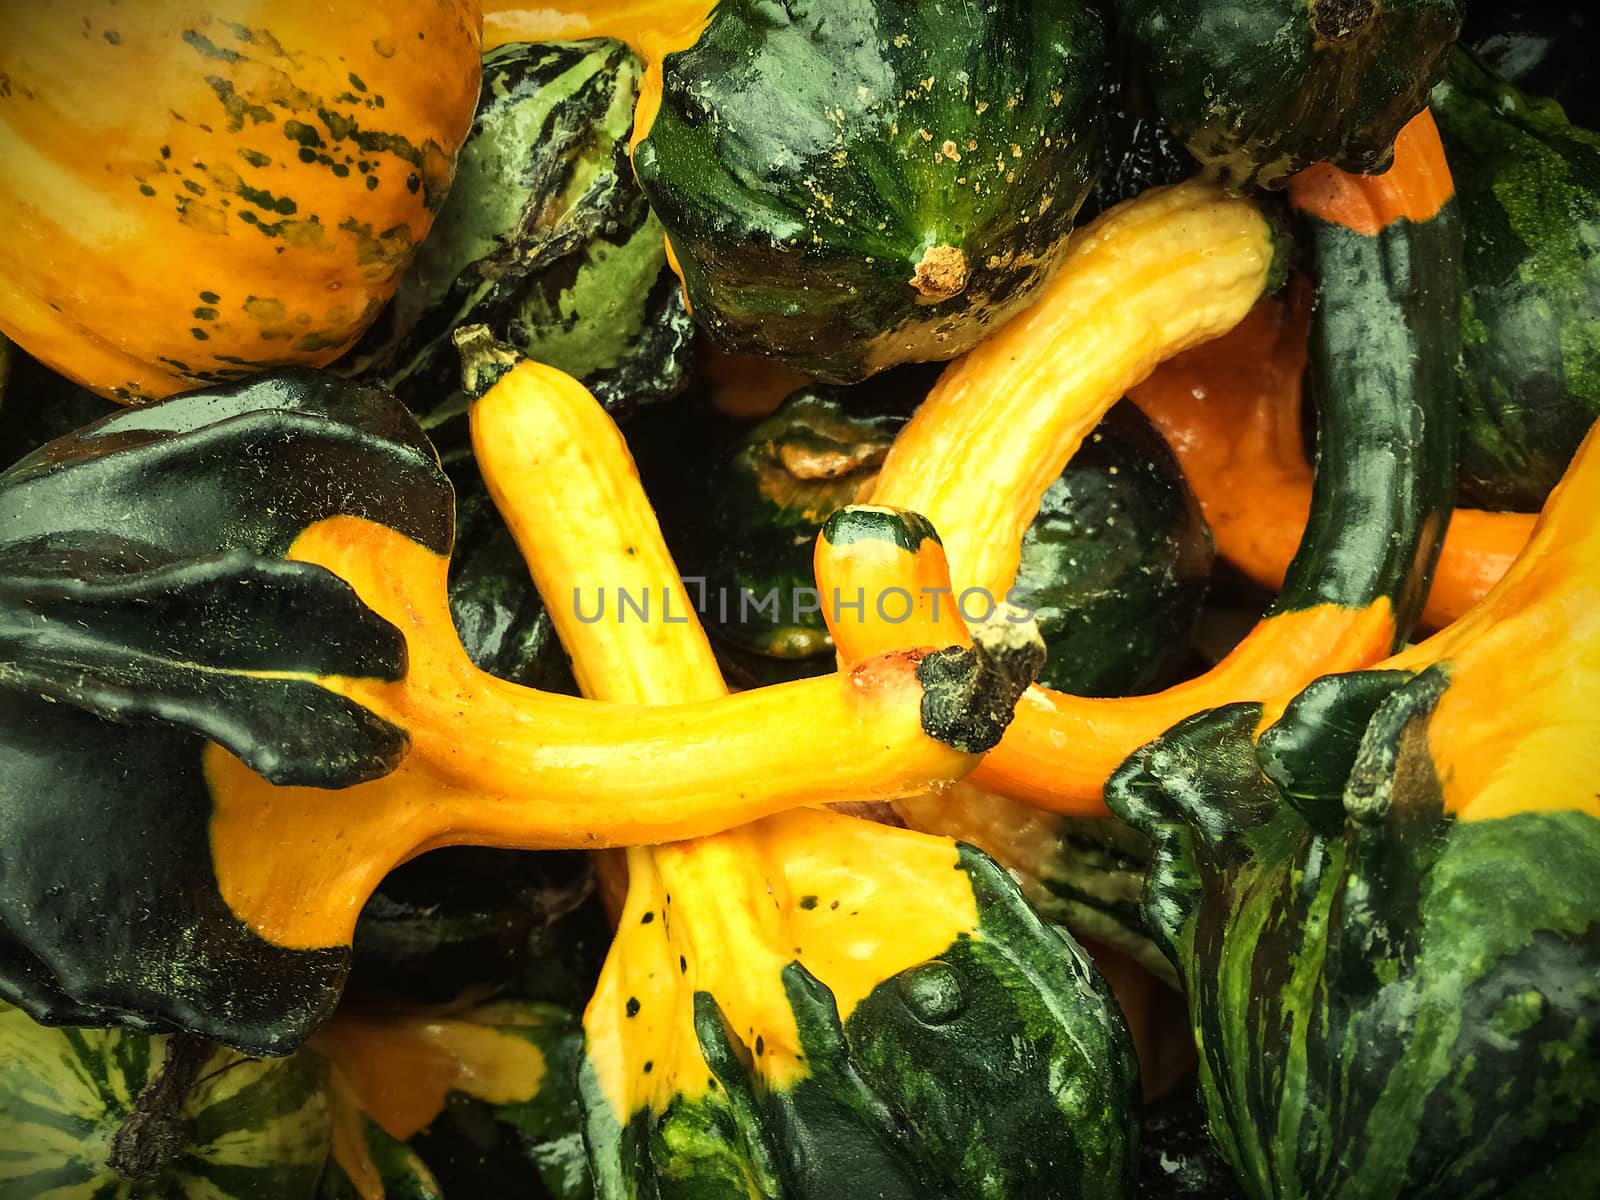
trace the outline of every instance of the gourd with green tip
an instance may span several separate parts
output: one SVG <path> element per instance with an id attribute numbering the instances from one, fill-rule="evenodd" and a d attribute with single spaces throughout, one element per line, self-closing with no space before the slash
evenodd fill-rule
<path id="1" fill-rule="evenodd" d="M 1251 1197 L 1362 1197 L 1578 1195 L 1600 1165 L 1600 1021 L 1600 894 L 1591 865 L 1600 850 L 1600 818 L 1580 811 L 1528 812 L 1498 820 L 1459 820 L 1444 810 L 1424 739 L 1428 715 L 1450 683 L 1447 669 L 1414 677 L 1387 671 L 1328 677 L 1306 690 L 1256 743 L 1260 705 L 1233 705 L 1188 719 L 1129 762 L 1107 787 L 1112 810 L 1153 835 L 1158 847 L 1144 910 L 1187 990 L 1213 1132 Z"/>
<path id="2" fill-rule="evenodd" d="M 1486 508 L 1536 511 L 1561 476 L 1583 436 L 1600 413 L 1600 134 L 1570 123 L 1557 103 L 1528 96 L 1495 78 L 1470 56 L 1458 51 L 1443 82 L 1434 91 L 1435 116 L 1457 186 L 1468 241 L 1462 263 L 1465 284 L 1461 381 L 1462 433 L 1458 475 L 1463 502 Z"/>
<path id="3" fill-rule="evenodd" d="M 610 410 L 623 412 L 673 393 L 685 383 L 693 331 L 676 278 L 667 267 L 662 231 L 634 180 L 627 149 L 642 63 L 620 41 L 594 40 L 503 45 L 484 56 L 480 105 L 460 155 L 451 194 L 386 309 L 340 371 L 389 386 L 425 419 L 436 442 L 455 444 L 449 433 L 434 428 L 465 412 L 452 333 L 459 326 L 482 323 L 525 356 L 553 365 L 585 381 Z"/>
<path id="4" fill-rule="evenodd" d="M 474 665 L 461 645 L 447 603 L 454 497 L 432 448 L 392 395 L 300 369 L 122 411 L 40 448 L 0 477 L 0 829 L 31 849 L 0 878 L 0 992 L 41 1020 L 195 1032 L 251 1054 L 287 1054 L 328 1015 L 344 984 L 357 914 L 386 872 L 429 847 L 460 844 L 532 849 L 591 848 L 696 837 L 817 800 L 883 800 L 970 772 L 979 753 L 961 735 L 967 715 L 998 737 L 1025 682 L 981 647 L 947 646 L 936 655 L 886 655 L 851 672 L 665 708 L 594 704 L 497 679 Z M 839 758 L 821 771 L 809 746 L 783 735 L 798 721 L 833 728 Z M 660 768 L 641 778 L 641 754 Z"/>
<path id="5" fill-rule="evenodd" d="M 1462 19 L 1458 0 L 1119 0 L 1120 33 L 1126 52 L 1152 85 L 1160 114 L 1190 152 L 1232 188 L 1283 187 L 1294 173 L 1321 161 L 1358 173 L 1379 173 L 1390 164 L 1395 135 L 1427 104 L 1429 89 L 1439 80 Z"/>
<path id="6" fill-rule="evenodd" d="M 596 995 L 595 1005 L 614 1006 L 620 1046 L 592 1035 L 583 1083 L 597 1191 L 603 1197 L 692 1194 L 796 1200 L 837 1195 L 842 1170 L 869 1195 L 891 1197 L 1122 1196 L 1133 1172 L 1136 1069 L 1122 1014 L 1084 951 L 1034 914 L 1002 868 L 971 847 L 827 813 L 796 812 L 752 828 L 740 852 L 741 872 L 777 902 L 733 922 L 714 911 L 728 878 L 678 876 L 670 894 L 654 879 L 655 918 L 625 915 L 619 945 L 626 968 L 617 988 Z M 618 1097 L 644 1091 L 647 1103 L 619 1106 Z M 887 963 L 907 963 L 881 982 L 877 973 Z"/>
<path id="7" fill-rule="evenodd" d="M 705 837 L 630 849 L 616 941 L 585 1013 L 582 1085 L 586 1140 L 598 1196 L 771 1197 L 838 1195 L 840 1165 L 867 1195 L 1011 1197 L 1065 1188 L 1087 1195 L 1120 1195 L 1131 1173 L 1134 1068 L 1123 1022 L 1084 955 L 1031 913 L 1004 871 L 970 847 L 808 806 Z M 588 580 L 618 581 L 676 596 L 680 622 L 590 621 L 554 608 L 586 694 L 666 701 L 725 688 L 622 439 L 589 394 L 561 373 L 523 362 L 506 372 L 472 408 L 474 446 L 492 478 L 524 477 L 531 486 L 496 495 L 545 596 L 571 595 Z M 829 520 L 848 524 L 850 549 L 827 572 L 832 585 L 865 591 L 915 575 L 936 579 L 941 561 L 926 520 L 893 509 L 850 509 Z M 974 752 L 995 744 L 1015 704 L 1015 693 L 967 710 L 929 689 L 922 718 Z M 1021 688 L 1044 657 L 1031 621 L 996 621 L 974 631 L 974 647 Z M 964 626 L 948 650 L 912 653 L 928 674 L 954 684 L 972 671 L 953 652 L 965 648 Z M 845 764 L 833 738 L 818 756 L 835 772 Z M 856 679 L 881 668 L 871 660 L 847 667 Z"/>
<path id="8" fill-rule="evenodd" d="M 694 46 L 665 56 L 660 109 L 633 153 L 637 175 L 669 235 L 696 322 L 725 348 L 766 354 L 825 382 L 853 382 L 896 363 L 952 359 L 1028 304 L 1051 271 L 1098 165 L 1099 93 L 1106 43 L 1098 14 L 1080 0 L 978 6 L 946 0 L 826 0 L 783 6 L 748 0 L 722 0 Z"/>
<path id="9" fill-rule="evenodd" d="M 315 1194 L 332 1138 L 326 1066 L 310 1052 L 279 1060 L 248 1059 L 191 1036 L 152 1036 L 131 1031 L 43 1027 L 15 1008 L 0 1005 L 0 1194 L 11 1200 L 300 1200 Z"/>
<path id="10" fill-rule="evenodd" d="M 1023 542 L 1016 587 L 1036 616 L 1048 653 L 1039 681 L 1077 695 L 1125 695 L 1171 679 L 1187 651 L 1189 634 L 1202 606 L 1212 557 L 1209 534 L 1172 454 L 1139 411 L 1124 403 L 1112 409 L 1048 490 Z M 813 588 L 811 553 L 816 535 L 833 511 L 868 497 L 895 436 L 909 417 L 916 398 L 812 387 L 793 394 L 775 414 L 748 431 L 731 453 L 716 456 L 703 485 L 711 500 L 697 513 L 702 527 L 682 536 L 694 542 L 694 568 L 706 577 L 708 596 L 729 600 L 706 605 L 706 617 L 718 634 L 742 649 L 778 659 L 812 659 L 817 670 L 828 669 L 832 647 L 820 607 L 805 603 Z M 976 620 L 985 606 L 974 597 L 967 604 Z"/>

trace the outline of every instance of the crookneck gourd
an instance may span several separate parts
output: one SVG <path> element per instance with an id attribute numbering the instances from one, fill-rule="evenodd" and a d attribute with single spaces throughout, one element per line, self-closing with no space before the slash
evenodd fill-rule
<path id="1" fill-rule="evenodd" d="M 805 809 L 709 838 L 631 851 L 617 939 L 586 1015 L 583 1080 L 587 1138 L 597 1191 L 603 1197 L 674 1195 L 817 1197 L 838 1195 L 844 1164 L 858 1193 L 885 1197 L 1121 1194 L 1129 1176 L 1132 1060 L 1121 1019 L 1083 953 L 1033 916 L 1004 872 L 970 847 L 825 811 Z M 550 369 L 522 363 L 473 407 L 474 447 L 492 477 L 536 482 L 499 498 L 548 604 L 604 586 L 686 596 L 621 438 L 581 387 Z M 723 686 L 703 631 L 693 615 L 677 625 L 565 618 L 561 630 L 589 694 L 654 702 L 719 694 Z M 857 541 L 874 540 L 889 556 L 840 573 L 861 587 L 899 586 L 897 545 L 931 533 L 921 518 L 882 510 L 849 510 Z M 1037 635 L 1018 632 L 1017 653 L 1038 657 Z M 936 563 L 918 579 L 949 584 Z"/>
<path id="2" fill-rule="evenodd" d="M 1241 644 L 1206 675 L 1149 696 L 1091 701 L 1036 687 L 1026 693 L 1008 735 L 972 776 L 974 783 L 1059 811 L 1103 814 L 1103 783 L 1125 756 L 1183 717 L 1219 702 L 1301 686 L 1323 672 L 1367 666 L 1403 640 L 1419 612 L 1452 500 L 1460 229 L 1439 141 L 1426 112 L 1401 136 L 1395 168 L 1381 177 L 1353 176 L 1327 165 L 1297 182 L 1295 200 L 1306 214 L 1320 300 L 1312 335 L 1313 372 L 1319 387 L 1319 458 L 1309 523 L 1276 605 Z M 1110 211 L 1081 232 L 1041 302 L 948 369 L 892 447 L 873 499 L 923 511 L 944 534 L 956 587 L 1005 592 L 1015 577 L 1022 535 L 1046 488 L 1102 414 L 1163 359 L 1234 328 L 1266 290 L 1276 251 L 1272 230 L 1256 206 L 1198 182 L 1152 191 Z"/>
<path id="3" fill-rule="evenodd" d="M 1099 95 L 1106 44 L 1098 13 L 1082 0 L 1034 0 L 991 7 L 941 0 L 822 0 L 801 6 L 721 0 L 692 45 L 664 57 L 658 100 L 641 101 L 633 161 L 638 177 L 666 229 L 696 322 L 724 347 L 766 354 L 827 382 L 853 382 L 897 362 L 952 359 L 1032 301 L 1058 259 L 1098 163 Z"/>
<path id="4" fill-rule="evenodd" d="M 443 203 L 478 94 L 480 15 L 477 0 L 332 6 L 319 0 L 218 0 L 209 4 L 123 4 L 80 0 L 61 4 L 5 4 L 0 16 L 0 205 L 8 215 L 0 234 L 0 328 L 46 364 L 109 397 L 146 399 L 287 364 L 327 364 L 348 348 L 378 313 Z"/>
<path id="5" fill-rule="evenodd" d="M 333 1137 L 326 1065 L 316 1054 L 302 1053 L 283 1060 L 253 1060 L 189 1035 L 153 1036 L 131 1031 L 43 1027 L 15 1008 L 0 1004 L 0 1194 L 11 1200 L 132 1200 L 159 1197 L 165 1200 L 304 1200 L 316 1194 Z"/>
<path id="6" fill-rule="evenodd" d="M 1528 96 L 1495 79 L 1465 53 L 1458 52 L 1433 98 L 1439 129 L 1458 187 L 1466 232 L 1461 393 L 1462 427 L 1459 473 L 1463 502 L 1487 508 L 1537 511 L 1600 410 L 1600 134 L 1569 123 L 1558 104 Z"/>
<path id="7" fill-rule="evenodd" d="M 1453 0 L 1121 0 L 1117 7 L 1124 50 L 1150 81 L 1160 114 L 1191 153 L 1232 187 L 1283 187 L 1294 173 L 1322 161 L 1353 172 L 1383 171 L 1389 165 L 1395 136 L 1427 104 L 1429 90 L 1439 79 L 1461 23 L 1463 5 Z"/>
<path id="8" fill-rule="evenodd" d="M 449 198 L 384 312 L 340 371 L 389 386 L 424 419 L 436 444 L 442 440 L 438 427 L 454 412 L 465 432 L 465 399 L 459 392 L 459 360 L 449 335 L 460 326 L 481 322 L 518 351 L 580 377 L 610 409 L 621 410 L 669 395 L 684 383 L 693 335 L 678 282 L 666 264 L 663 233 L 632 176 L 627 147 L 642 65 L 637 56 L 616 40 L 591 41 L 504 45 L 485 55 L 479 108 L 461 151 Z"/>
<path id="9" fill-rule="evenodd" d="M 445 585 L 453 532 L 452 494 L 430 445 L 392 397 L 320 373 L 298 369 L 121 412 L 49 444 L 0 475 L 0 825 L 7 841 L 31 847 L 0 879 L 0 991 L 40 1019 L 190 1030 L 251 1053 L 286 1053 L 329 1012 L 346 972 L 352 927 L 363 902 L 388 869 L 426 849 L 453 843 L 558 849 L 636 843 L 702 834 L 805 803 L 892 797 L 965 774 L 1003 728 L 1021 684 L 1001 651 L 955 644 L 937 653 L 899 653 L 829 676 L 694 704 L 638 709 L 549 694 L 493 678 L 469 661 L 452 626 Z M 791 735 L 797 723 L 831 732 L 827 756 Z"/>
<path id="10" fill-rule="evenodd" d="M 1152 836 L 1158 849 L 1143 908 L 1186 987 L 1212 1132 L 1252 1197 L 1578 1196 L 1591 1186 L 1600 1163 L 1600 808 L 1600 540 L 1592 517 L 1600 497 L 1600 439 L 1591 434 L 1543 512 L 1528 547 L 1499 586 L 1459 623 L 1367 671 L 1322 678 L 1285 703 L 1228 705 L 1190 718 L 1128 760 L 1107 788 L 1113 810 Z"/>
<path id="11" fill-rule="evenodd" d="M 1039 682 L 1078 695 L 1132 694 L 1154 681 L 1171 682 L 1204 597 L 1213 554 L 1205 524 L 1174 457 L 1148 422 L 1130 405 L 1118 405 L 1106 415 L 1046 494 L 1024 537 L 1014 594 L 1033 611 L 1048 652 Z M 797 663 L 803 674 L 832 669 L 832 645 L 812 571 L 812 544 L 830 513 L 869 495 L 895 436 L 909 418 L 913 397 L 882 396 L 875 380 L 856 389 L 807 388 L 790 396 L 776 413 L 747 431 L 731 449 L 711 455 L 698 483 L 702 500 L 683 516 L 691 528 L 674 531 L 690 551 L 684 557 L 705 583 L 704 613 L 716 634 L 744 650 Z M 988 598 L 976 594 L 948 599 L 976 621 L 991 607 Z"/>

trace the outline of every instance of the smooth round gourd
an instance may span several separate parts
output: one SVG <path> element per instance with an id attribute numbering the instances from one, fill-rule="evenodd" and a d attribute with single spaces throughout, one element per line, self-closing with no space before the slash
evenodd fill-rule
<path id="1" fill-rule="evenodd" d="M 0 262 L 0 330 L 54 369 L 110 397 L 137 402 L 290 364 L 324 365 L 343 352 L 378 314 L 443 201 L 477 98 L 481 15 L 476 0 L 373 5 L 289 0 L 243 0 L 119 5 L 113 0 L 76 0 L 72 3 L 0 5 Z"/>

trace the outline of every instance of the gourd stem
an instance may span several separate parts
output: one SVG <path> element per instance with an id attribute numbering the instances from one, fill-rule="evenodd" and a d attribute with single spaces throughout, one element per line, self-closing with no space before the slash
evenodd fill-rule
<path id="1" fill-rule="evenodd" d="M 186 1147 L 187 1133 L 181 1111 L 187 1095 L 199 1079 L 201 1069 L 217 1049 L 213 1042 L 186 1032 L 170 1037 L 160 1070 L 137 1096 L 131 1109 L 117 1129 L 106 1163 L 119 1177 L 133 1184 L 155 1181 Z"/>

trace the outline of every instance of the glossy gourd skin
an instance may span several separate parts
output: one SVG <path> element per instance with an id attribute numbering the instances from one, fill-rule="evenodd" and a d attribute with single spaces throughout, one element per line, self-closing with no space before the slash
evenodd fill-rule
<path id="1" fill-rule="evenodd" d="M 1415 677 L 1383 671 L 1329 677 L 1311 686 L 1255 744 L 1260 706 L 1238 704 L 1192 718 L 1131 760 L 1107 789 L 1114 810 L 1154 835 L 1158 849 L 1144 910 L 1185 981 L 1214 1131 L 1251 1197 L 1405 1197 L 1459 1195 L 1580 1194 L 1600 1154 L 1600 1099 L 1587 1082 L 1600 1065 L 1593 1015 L 1600 1002 L 1600 896 L 1590 864 L 1600 849 L 1600 820 L 1580 812 L 1533 812 L 1490 821 L 1459 821 L 1442 812 L 1437 779 L 1418 736 L 1449 676 L 1447 671 Z"/>
<path id="2" fill-rule="evenodd" d="M 482 323 L 518 351 L 583 379 L 611 410 L 624 412 L 681 388 L 689 366 L 692 328 L 677 279 L 667 267 L 662 231 L 633 178 L 627 150 L 642 63 L 619 41 L 595 40 L 505 45 L 485 55 L 480 103 L 460 154 L 451 194 L 384 312 L 339 370 L 392 388 L 413 410 L 423 414 L 437 445 L 465 440 L 437 427 L 447 415 L 464 413 L 458 357 L 449 335 L 459 326 Z"/>
<path id="3" fill-rule="evenodd" d="M 1444 71 L 1445 57 L 1459 30 L 1462 6 L 1453 0 L 1123 0 L 1118 6 L 1123 47 L 1150 80 L 1161 115 L 1191 153 L 1232 187 L 1282 187 L 1295 172 L 1324 160 L 1352 172 L 1379 172 L 1389 165 L 1395 135 L 1427 103 L 1428 92 Z"/>
<path id="4" fill-rule="evenodd" d="M 693 47 L 665 57 L 661 108 L 633 155 L 637 174 L 670 237 L 696 322 L 725 348 L 764 353 L 826 382 L 852 382 L 896 363 L 954 358 L 1027 303 L 1048 274 L 1097 167 L 1098 89 L 1105 47 L 1099 16 L 1079 0 L 983 7 L 942 0 L 827 0 L 800 8 L 724 0 Z"/>
<path id="5" fill-rule="evenodd" d="M 1466 53 L 1457 53 L 1433 97 L 1437 121 L 1457 184 L 1467 234 L 1461 387 L 1462 429 L 1459 474 L 1462 502 L 1485 508 L 1537 511 L 1600 410 L 1600 134 L 1569 123 L 1558 105 L 1522 93 L 1494 78 Z"/>
<path id="6" fill-rule="evenodd" d="M 702 568 L 712 600 L 704 614 L 712 630 L 738 647 L 781 659 L 814 659 L 825 669 L 832 647 L 821 605 L 810 611 L 798 598 L 814 585 L 811 564 L 814 537 L 834 510 L 865 500 L 896 432 L 905 424 L 911 405 L 876 393 L 871 398 L 835 388 L 815 387 L 791 394 L 773 415 L 746 431 L 734 446 L 712 458 L 698 485 L 703 498 L 684 517 L 704 527 L 679 539 L 693 542 L 685 561 Z M 775 591 L 777 604 L 758 608 Z"/>
<path id="7" fill-rule="evenodd" d="M 329 1009 L 344 960 L 339 950 L 295 950 L 271 944 L 227 909 L 208 852 L 212 800 L 200 763 L 208 736 L 282 782 L 343 786 L 389 772 L 406 751 L 405 731 L 311 682 L 310 676 L 346 673 L 395 678 L 405 673 L 405 642 L 337 577 L 318 567 L 280 561 L 300 527 L 333 511 L 365 511 L 445 550 L 451 538 L 446 497 L 422 484 L 438 469 L 426 442 L 385 396 L 312 371 L 295 371 L 139 410 L 126 410 L 51 443 L 6 472 L 0 485 L 1 636 L 14 660 L 0 688 L 0 818 L 34 849 L 7 872 L 0 900 L 4 995 L 42 1020 L 223 1033 L 252 1050 L 281 1052 L 284 1029 L 315 1024 Z M 270 507 L 233 465 L 285 447 Z M 171 969 L 176 946 L 194 946 L 197 925 L 210 971 Z M 154 503 L 161 483 L 184 488 L 186 503 Z"/>
<path id="8" fill-rule="evenodd" d="M 1393 612 L 1396 645 L 1403 641 L 1420 614 L 1454 501 L 1452 469 L 1456 440 L 1455 365 L 1459 351 L 1463 235 L 1458 203 L 1425 113 L 1405 133 L 1414 179 L 1440 172 L 1425 187 L 1413 184 L 1405 208 L 1386 212 L 1373 185 L 1324 165 L 1302 174 L 1291 185 L 1290 199 L 1305 225 L 1316 286 L 1307 365 L 1318 412 L 1316 466 L 1308 524 L 1274 607 L 1287 612 L 1326 603 L 1357 609 L 1385 603 Z"/>
<path id="9" fill-rule="evenodd" d="M 1230 333 L 1168 361 L 1129 394 L 1176 452 L 1213 533 L 1218 554 L 1260 586 L 1274 592 L 1282 588 L 1285 572 L 1303 535 L 1312 497 L 1313 468 L 1305 456 L 1302 399 L 1310 302 L 1309 289 L 1295 285 L 1288 305 L 1267 298 Z M 1527 541 L 1534 515 L 1454 508 L 1421 617 L 1423 626 L 1439 629 L 1465 614 L 1503 575 Z"/>
<path id="10" fill-rule="evenodd" d="M 347 349 L 377 314 L 446 197 L 457 147 L 468 129 L 477 92 L 481 16 L 475 0 L 384 7 L 251 0 L 130 6 L 87 0 L 66 5 L 6 4 L 0 29 L 0 203 L 10 215 L 0 236 L 0 328 L 47 365 L 105 395 L 130 402 L 286 365 L 327 363 Z"/>
<path id="11" fill-rule="evenodd" d="M 304 1200 L 314 1194 L 329 1152 L 332 1132 L 326 1066 L 314 1053 L 273 1061 L 252 1060 L 193 1039 L 152 1036 L 131 1031 L 42 1027 L 14 1008 L 0 1004 L 0 1194 L 11 1200 L 220 1200 Z"/>
<path id="12" fill-rule="evenodd" d="M 1505 580 L 1459 622 L 1366 671 L 1325 677 L 1291 698 L 1227 706 L 1191 717 L 1129 759 L 1107 786 L 1112 810 L 1154 838 L 1157 856 L 1143 899 L 1146 918 L 1183 980 L 1201 1056 L 1202 1082 L 1213 1131 L 1250 1197 L 1384 1197 L 1581 1195 L 1600 1161 L 1600 1025 L 1600 878 L 1591 868 L 1600 847 L 1596 715 L 1600 708 L 1600 543 L 1591 514 L 1600 495 L 1600 438 L 1590 435 Z"/>
<path id="13" fill-rule="evenodd" d="M 498 514 L 471 459 L 451 465 L 450 476 L 456 492 L 457 527 L 448 580 L 451 617 L 464 648 L 476 666 L 503 679 L 552 692 L 577 695 L 569 662 L 549 615 L 527 575 L 527 569 L 508 530 Z"/>
<path id="14" fill-rule="evenodd" d="M 1189 640 L 1206 594 L 1213 555 L 1210 533 L 1171 453 L 1138 410 L 1125 401 L 1110 410 L 1042 498 L 1039 512 L 1024 535 L 1015 587 L 1025 592 L 1049 651 L 1040 683 L 1072 695 L 1129 696 L 1172 681 L 1189 652 Z"/>

